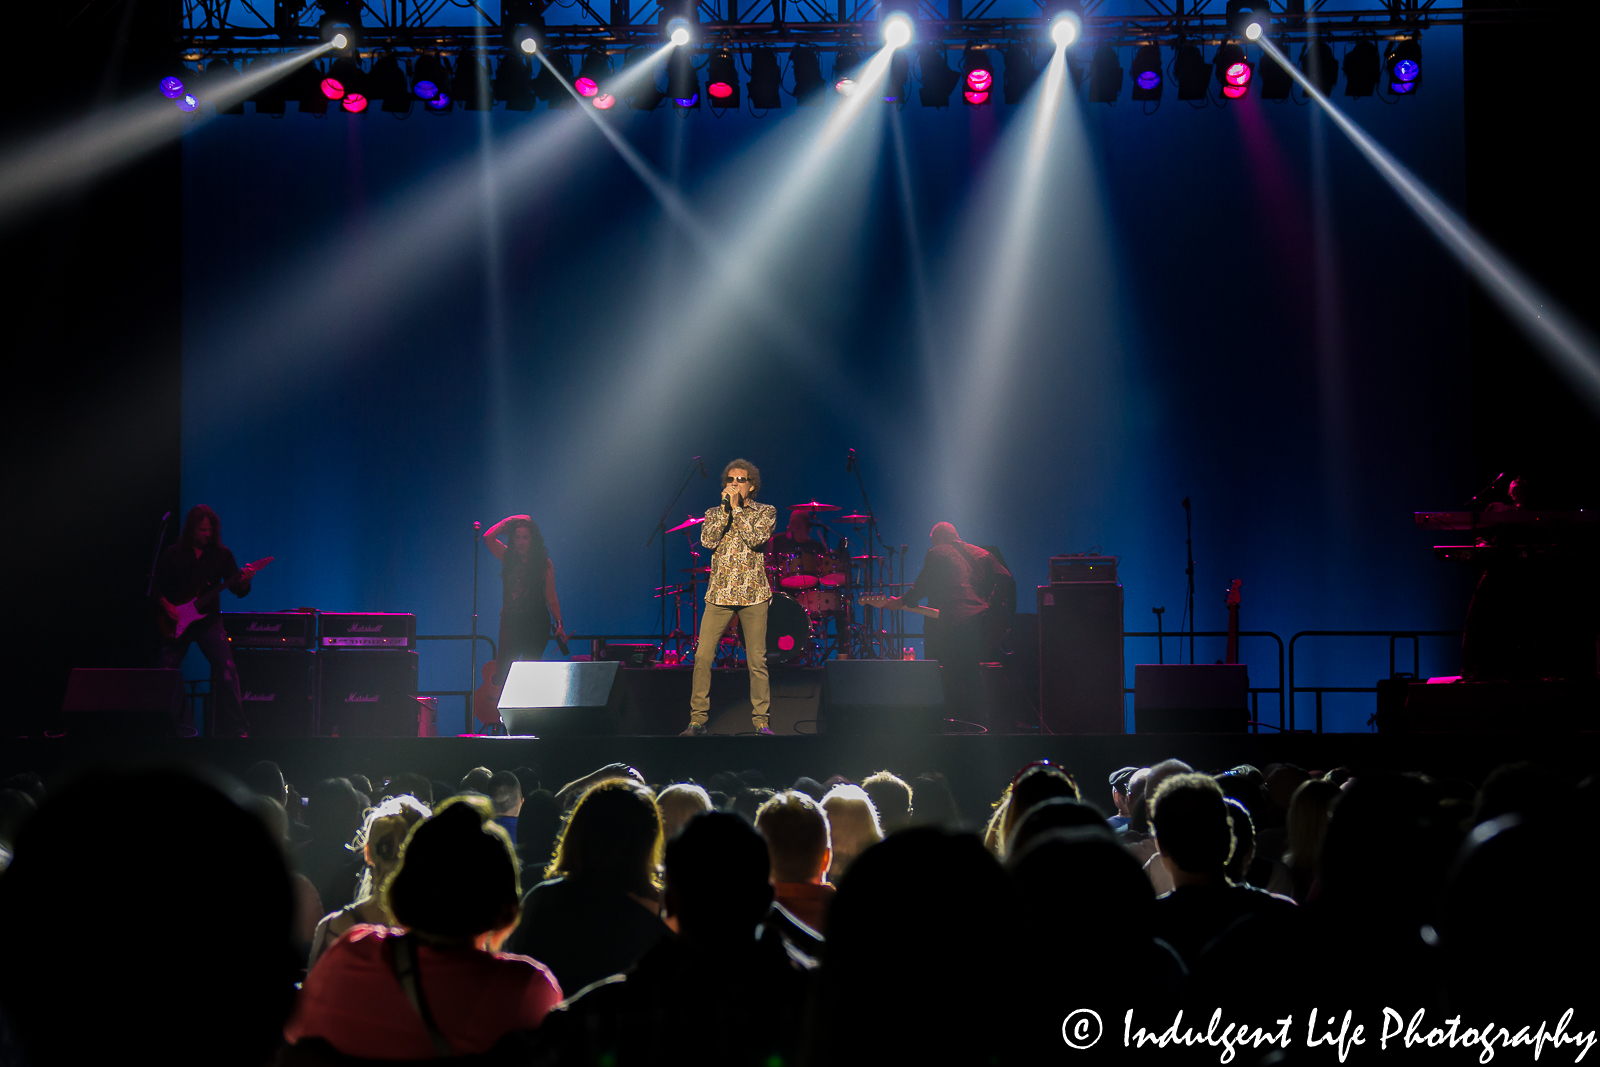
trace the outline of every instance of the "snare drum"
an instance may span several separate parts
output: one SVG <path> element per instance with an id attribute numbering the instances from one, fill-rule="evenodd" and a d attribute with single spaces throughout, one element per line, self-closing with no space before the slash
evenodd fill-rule
<path id="1" fill-rule="evenodd" d="M 802 609 L 811 615 L 819 615 L 837 613 L 842 610 L 843 602 L 842 590 L 825 586 L 800 592 L 795 595 L 795 599 Z"/>
<path id="2" fill-rule="evenodd" d="M 788 590 L 807 590 L 818 586 L 818 579 L 814 573 L 814 558 L 801 552 L 776 556 L 774 570 L 777 576 L 779 586 Z"/>
<path id="3" fill-rule="evenodd" d="M 850 560 L 846 551 L 837 549 L 832 552 L 817 556 L 815 572 L 818 576 L 820 585 L 833 589 L 840 588 L 848 584 Z"/>

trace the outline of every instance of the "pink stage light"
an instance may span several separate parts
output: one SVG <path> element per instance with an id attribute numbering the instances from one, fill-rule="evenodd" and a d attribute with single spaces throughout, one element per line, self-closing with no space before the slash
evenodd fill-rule
<path id="1" fill-rule="evenodd" d="M 364 112 L 368 106 L 368 100 L 363 94 L 351 92 L 342 99 L 341 107 L 347 112 L 358 114 Z"/>
<path id="2" fill-rule="evenodd" d="M 1243 98 L 1248 92 L 1248 85 L 1227 85 L 1223 87 L 1223 93 L 1226 98 L 1233 99 Z"/>
<path id="3" fill-rule="evenodd" d="M 345 96 L 345 88 L 337 79 L 330 77 L 322 80 L 320 87 L 323 94 L 328 100 L 339 100 Z"/>
<path id="4" fill-rule="evenodd" d="M 973 93 L 980 93 L 986 98 L 988 92 L 992 86 L 993 77 L 991 71 L 979 68 L 969 72 L 966 79 L 968 87 Z M 981 101 L 972 101 L 968 102 L 983 102 Z"/>
<path id="5" fill-rule="evenodd" d="M 579 76 L 574 83 L 574 86 L 580 95 L 587 97 L 594 97 L 598 92 L 598 85 L 594 80 L 588 77 Z"/>
<path id="6" fill-rule="evenodd" d="M 712 97 L 719 100 L 728 98 L 733 94 L 733 87 L 728 83 L 721 81 L 712 81 L 707 88 L 708 94 Z"/>
<path id="7" fill-rule="evenodd" d="M 1224 76 L 1226 83 L 1230 86 L 1243 87 L 1248 85 L 1251 79 L 1252 71 L 1248 63 L 1240 61 L 1231 64 L 1226 68 Z"/>
<path id="8" fill-rule="evenodd" d="M 964 97 L 967 103 L 975 106 L 987 103 L 990 94 L 987 92 L 977 92 L 969 90 L 964 93 Z"/>
<path id="9" fill-rule="evenodd" d="M 594 106 L 599 109 L 604 110 L 612 108 L 616 102 L 616 98 L 610 94 L 599 94 L 594 99 Z"/>

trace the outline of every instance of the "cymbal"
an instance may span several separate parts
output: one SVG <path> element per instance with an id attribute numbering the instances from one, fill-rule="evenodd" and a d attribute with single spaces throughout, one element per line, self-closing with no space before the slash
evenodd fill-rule
<path id="1" fill-rule="evenodd" d="M 861 525 L 866 524 L 872 520 L 872 516 L 865 514 L 854 513 L 838 516 L 837 521 Z"/>
<path id="2" fill-rule="evenodd" d="M 854 561 L 865 561 L 882 559 L 883 557 L 879 555 L 869 554 L 864 555 L 858 555 L 850 557 Z"/>
<path id="3" fill-rule="evenodd" d="M 701 574 L 708 574 L 710 571 L 709 565 L 705 567 L 685 568 L 680 569 L 680 573 Z"/>
<path id="4" fill-rule="evenodd" d="M 789 510 L 794 511 L 803 511 L 812 513 L 826 511 L 839 511 L 843 509 L 838 506 L 825 504 L 814 501 L 801 504 L 789 506 Z"/>
<path id="5" fill-rule="evenodd" d="M 705 521 L 703 517 L 694 517 L 666 531 L 668 533 L 674 533 L 702 523 Z"/>

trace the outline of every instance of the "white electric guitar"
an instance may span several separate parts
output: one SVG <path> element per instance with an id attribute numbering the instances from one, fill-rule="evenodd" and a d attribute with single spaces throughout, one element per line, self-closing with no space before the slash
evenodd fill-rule
<path id="1" fill-rule="evenodd" d="M 172 639 L 180 638 L 186 630 L 206 614 L 195 606 L 203 600 L 238 582 L 247 582 L 258 572 L 273 561 L 275 557 L 266 557 L 248 564 L 232 577 L 214 582 L 204 587 L 192 598 L 184 603 L 173 606 L 175 617 L 163 610 L 158 612 L 158 625 L 165 636 Z"/>
<path id="2" fill-rule="evenodd" d="M 892 610 L 901 610 L 921 615 L 934 619 L 938 619 L 940 615 L 940 609 L 909 604 L 899 604 L 891 603 L 892 598 L 882 596 L 864 595 L 859 598 L 859 604 L 869 607 Z"/>

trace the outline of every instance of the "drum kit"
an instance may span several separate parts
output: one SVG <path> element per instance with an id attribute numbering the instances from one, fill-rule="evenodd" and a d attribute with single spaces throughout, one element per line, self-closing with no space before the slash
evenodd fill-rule
<path id="1" fill-rule="evenodd" d="M 853 532 L 873 527 L 873 516 L 859 513 L 830 516 L 843 508 L 814 500 L 791 506 L 788 531 L 775 534 L 765 548 L 766 569 L 773 594 L 768 614 L 766 657 L 769 663 L 816 666 L 830 655 L 880 654 L 871 646 L 878 636 L 870 626 L 852 620 L 851 606 L 859 592 L 888 588 L 879 571 L 886 557 L 872 553 L 868 536 L 858 537 L 870 550 L 857 556 L 850 553 L 850 536 L 841 536 L 837 545 L 827 543 L 833 525 L 848 526 Z M 682 609 L 686 599 L 691 612 L 691 631 L 697 630 L 698 586 L 709 579 L 709 566 L 700 566 L 694 530 L 704 519 L 692 516 L 666 533 L 684 532 L 696 565 L 681 570 L 689 580 L 657 592 L 674 599 L 677 625 L 669 639 L 678 649 L 663 656 L 665 662 L 681 662 L 693 635 L 681 629 Z M 718 647 L 718 665 L 732 665 L 742 642 L 736 617 Z"/>

